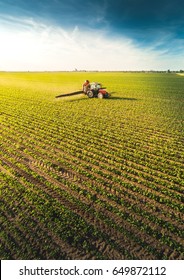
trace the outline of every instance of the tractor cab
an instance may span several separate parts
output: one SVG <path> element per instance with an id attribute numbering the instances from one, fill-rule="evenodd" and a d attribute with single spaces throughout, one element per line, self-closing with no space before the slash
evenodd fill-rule
<path id="1" fill-rule="evenodd" d="M 97 90 L 97 91 L 102 88 L 102 85 L 101 84 L 96 82 L 92 82 L 91 84 L 90 82 L 90 89 L 93 90 Z"/>

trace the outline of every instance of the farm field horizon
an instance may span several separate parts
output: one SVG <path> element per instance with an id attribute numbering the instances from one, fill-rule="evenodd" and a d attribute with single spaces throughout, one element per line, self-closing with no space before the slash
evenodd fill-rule
<path id="1" fill-rule="evenodd" d="M 136 73 L 102 72 L 0 72 L 0 179 L 1 201 L 1 244 L 0 253 L 1 259 L 128 259 L 163 259 L 184 259 L 184 228 L 183 224 L 184 214 L 184 76 L 171 73 Z M 84 95 L 61 98 L 54 98 L 60 94 L 80 90 L 85 79 L 103 84 L 111 95 L 109 99 L 88 98 Z"/>

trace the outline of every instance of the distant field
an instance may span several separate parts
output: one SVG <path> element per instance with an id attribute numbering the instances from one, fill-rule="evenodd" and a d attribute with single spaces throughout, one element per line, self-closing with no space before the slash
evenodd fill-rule
<path id="1" fill-rule="evenodd" d="M 172 74 L 134 73 L 76 73 L 6 73 L 0 72 L 0 172 L 1 204 L 1 242 L 0 259 L 184 259 L 184 228 L 183 224 L 184 214 L 184 76 Z M 85 79 L 101 82 L 111 94 L 111 99 L 90 99 L 83 95 L 56 100 L 56 95 L 82 89 L 81 85 Z"/>

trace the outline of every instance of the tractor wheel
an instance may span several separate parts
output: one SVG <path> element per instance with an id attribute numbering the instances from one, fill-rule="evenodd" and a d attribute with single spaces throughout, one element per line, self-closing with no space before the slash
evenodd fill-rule
<path id="1" fill-rule="evenodd" d="M 104 97 L 102 93 L 100 91 L 98 94 L 98 98 L 102 99 Z"/>
<path id="2" fill-rule="evenodd" d="M 89 91 L 88 90 L 87 95 L 89 98 L 93 98 L 94 96 L 94 95 L 93 91 Z"/>

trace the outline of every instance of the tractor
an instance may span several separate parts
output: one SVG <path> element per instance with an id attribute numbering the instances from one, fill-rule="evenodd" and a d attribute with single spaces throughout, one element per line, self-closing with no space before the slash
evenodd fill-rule
<path id="1" fill-rule="evenodd" d="M 96 97 L 101 98 L 107 98 L 109 97 L 109 93 L 107 92 L 105 88 L 103 88 L 101 84 L 97 82 L 93 82 L 89 84 L 89 87 L 86 93 L 85 94 L 90 98 Z"/>
<path id="2" fill-rule="evenodd" d="M 88 83 L 87 87 L 85 87 L 84 84 L 82 90 L 69 93 L 65 94 L 57 95 L 56 98 L 71 96 L 76 95 L 83 93 L 89 97 L 90 98 L 95 98 L 93 97 L 102 98 L 109 98 L 110 94 L 107 92 L 105 88 L 103 88 L 101 84 L 97 82 Z"/>

